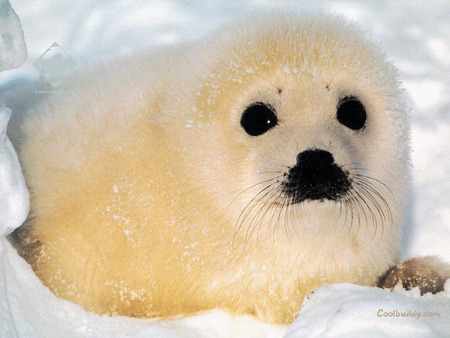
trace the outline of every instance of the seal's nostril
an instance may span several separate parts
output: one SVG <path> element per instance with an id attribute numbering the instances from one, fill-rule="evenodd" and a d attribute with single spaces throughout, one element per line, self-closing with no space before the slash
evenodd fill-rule
<path id="1" fill-rule="evenodd" d="M 298 154 L 297 159 L 297 165 L 302 166 L 313 166 L 315 167 L 330 166 L 334 164 L 334 159 L 333 155 L 329 152 L 324 150 L 316 149 L 307 150 L 302 152 Z"/>

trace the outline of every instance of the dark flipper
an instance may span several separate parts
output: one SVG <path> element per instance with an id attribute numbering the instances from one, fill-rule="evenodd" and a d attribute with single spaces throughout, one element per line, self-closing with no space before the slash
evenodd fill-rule
<path id="1" fill-rule="evenodd" d="M 420 258 L 412 258 L 392 267 L 381 276 L 378 281 L 377 286 L 381 288 L 388 288 L 392 290 L 396 285 L 401 284 L 405 290 L 411 290 L 412 288 L 419 287 L 421 295 L 432 292 L 433 294 L 444 291 L 444 285 L 450 277 L 450 265 L 444 263 L 433 257 L 422 257 Z"/>

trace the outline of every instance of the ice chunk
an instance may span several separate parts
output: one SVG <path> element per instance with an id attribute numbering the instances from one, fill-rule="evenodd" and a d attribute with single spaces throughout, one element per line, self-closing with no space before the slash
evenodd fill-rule
<path id="1" fill-rule="evenodd" d="M 19 18 L 18 17 L 12 8 L 8 0 L 0 0 L 0 72 L 11 69 L 18 68 L 24 63 L 27 58 L 27 52 L 22 29 Z"/>
<path id="2" fill-rule="evenodd" d="M 2 73 L 6 75 L 0 78 L 0 236 L 8 234 L 21 225 L 27 217 L 29 209 L 29 195 L 15 151 L 11 143 L 6 134 L 8 122 L 11 116 L 11 110 L 4 105 L 3 100 L 9 93 L 14 91 L 14 89 L 23 87 L 29 77 L 24 75 L 19 71 L 17 77 L 11 72 Z M 22 30 L 19 19 L 7 0 L 0 0 L 0 72 L 20 67 L 25 61 L 27 57 L 26 47 Z"/>
<path id="3" fill-rule="evenodd" d="M 16 154 L 13 147 L 6 134 L 6 128 L 12 111 L 0 103 L 0 235 L 8 234 L 23 223 L 27 216 L 29 208 L 29 195 Z"/>

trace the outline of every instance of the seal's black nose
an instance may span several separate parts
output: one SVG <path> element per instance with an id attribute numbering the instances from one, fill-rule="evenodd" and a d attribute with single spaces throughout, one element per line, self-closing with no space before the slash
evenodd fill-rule
<path id="1" fill-rule="evenodd" d="M 322 200 L 327 199 L 332 200 L 336 200 L 343 195 L 349 190 L 351 184 L 346 173 L 335 163 L 333 155 L 327 151 L 319 149 L 308 149 L 298 154 L 297 159 L 297 164 L 288 171 L 285 175 L 287 179 L 283 184 L 283 191 L 292 198 L 292 203 L 298 203 L 305 200 Z"/>
<path id="2" fill-rule="evenodd" d="M 302 152 L 298 154 L 297 159 L 297 166 L 301 166 L 304 170 L 321 171 L 326 170 L 333 166 L 334 162 L 334 156 L 329 152 L 324 150 L 316 149 L 311 150 L 307 150 Z"/>

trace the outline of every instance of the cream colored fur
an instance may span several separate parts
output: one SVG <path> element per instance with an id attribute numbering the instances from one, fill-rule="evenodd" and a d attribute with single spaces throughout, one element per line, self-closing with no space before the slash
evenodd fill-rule
<path id="1" fill-rule="evenodd" d="M 321 285 L 342 281 L 374 286 L 378 277 L 399 259 L 399 239 L 405 204 L 405 189 L 409 174 L 408 132 L 405 107 L 395 71 L 376 46 L 354 27 L 337 18 L 259 14 L 231 22 L 209 38 L 180 48 L 127 57 L 83 70 L 64 85 L 74 93 L 52 96 L 32 113 L 24 126 L 20 157 L 32 196 L 31 241 L 38 242 L 38 257 L 30 260 L 37 274 L 54 293 L 96 312 L 132 316 L 168 316 L 221 307 L 239 313 L 253 313 L 266 321 L 289 322 L 298 314 L 305 293 Z M 348 202 L 315 201 L 281 207 L 272 203 L 276 196 L 259 194 L 264 188 L 278 193 L 280 175 L 295 164 L 297 153 L 310 148 L 320 148 L 332 153 L 337 163 L 347 169 L 356 182 L 358 174 L 373 177 L 367 180 L 377 192 L 363 202 L 355 192 Z M 264 135 L 251 138 L 239 124 L 244 108 L 256 101 L 268 102 L 277 110 L 279 124 Z M 348 129 L 335 120 L 339 97 L 356 95 L 367 108 L 367 127 L 359 132 Z"/>

